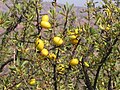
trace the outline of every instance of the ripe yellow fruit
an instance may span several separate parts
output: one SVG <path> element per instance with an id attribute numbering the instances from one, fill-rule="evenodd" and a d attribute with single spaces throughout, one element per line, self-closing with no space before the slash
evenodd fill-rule
<path id="1" fill-rule="evenodd" d="M 53 60 L 51 59 L 55 60 L 56 59 L 56 55 L 54 53 L 50 53 L 49 56 L 50 59 Z"/>
<path id="2" fill-rule="evenodd" d="M 40 24 L 42 28 L 49 29 L 51 28 L 51 24 L 49 22 L 45 21 L 41 21 L 41 23 Z"/>
<path id="3" fill-rule="evenodd" d="M 57 46 L 61 46 L 59 45 L 63 44 L 63 40 L 59 37 L 54 37 L 53 39 L 53 43 Z"/>
<path id="4" fill-rule="evenodd" d="M 32 78 L 29 82 L 30 85 L 35 85 L 36 81 L 37 80 L 33 78 L 33 80 Z"/>
<path id="5" fill-rule="evenodd" d="M 73 66 L 78 65 L 79 61 L 77 58 L 73 58 L 75 59 L 71 59 L 69 63 L 72 67 Z"/>
<path id="6" fill-rule="evenodd" d="M 89 64 L 86 62 L 84 62 L 84 65 L 87 67 L 89 67 Z"/>
<path id="7" fill-rule="evenodd" d="M 41 55 L 46 56 L 47 56 L 49 52 L 48 51 L 47 49 L 43 49 L 41 52 Z"/>
<path id="8" fill-rule="evenodd" d="M 111 29 L 108 27 L 107 26 L 105 30 L 107 30 L 107 31 Z"/>
<path id="9" fill-rule="evenodd" d="M 35 41 L 35 45 L 37 49 L 41 51 L 44 47 L 44 43 L 41 39 L 37 38 Z"/>
<path id="10" fill-rule="evenodd" d="M 78 40 L 76 39 L 72 39 L 71 42 L 73 44 L 77 44 L 78 42 Z"/>
<path id="11" fill-rule="evenodd" d="M 48 22 L 49 20 L 49 16 L 47 15 L 43 15 L 42 17 L 42 21 L 44 21 Z"/>

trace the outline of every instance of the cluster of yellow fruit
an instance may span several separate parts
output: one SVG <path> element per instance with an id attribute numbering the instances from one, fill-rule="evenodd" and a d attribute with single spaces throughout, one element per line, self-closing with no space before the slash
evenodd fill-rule
<path id="1" fill-rule="evenodd" d="M 44 44 L 43 40 L 42 40 L 38 38 L 37 38 L 35 42 L 36 47 L 40 52 L 41 50 L 41 55 L 43 56 L 47 56 L 48 54 L 48 50 L 44 48 Z"/>
<path id="2" fill-rule="evenodd" d="M 75 29 L 75 31 L 73 32 L 68 32 L 69 38 L 70 38 L 70 42 L 73 44 L 77 44 L 78 43 L 78 39 L 76 38 L 80 35 L 78 35 L 79 29 Z"/>
<path id="3" fill-rule="evenodd" d="M 41 21 L 41 22 L 40 24 L 42 28 L 49 29 L 51 28 L 51 24 L 49 22 L 49 16 L 47 15 L 43 15 Z"/>
<path id="4" fill-rule="evenodd" d="M 44 48 L 44 44 L 43 40 L 42 40 L 38 38 L 35 40 L 35 45 L 38 50 L 40 51 L 42 56 L 48 56 L 48 53 L 51 60 L 52 59 L 56 59 L 56 55 L 53 53 L 49 54 L 48 50 Z M 47 15 L 43 15 L 41 21 L 40 25 L 41 25 L 42 28 L 49 29 L 51 28 L 51 24 L 47 21 L 49 21 L 49 16 Z M 54 37 L 52 41 L 53 41 L 54 45 L 59 46 L 63 44 L 63 40 L 59 37 L 55 36 L 57 37 Z"/>
<path id="5" fill-rule="evenodd" d="M 41 54 L 41 55 L 47 57 L 52 60 L 56 60 L 56 55 L 53 53 L 49 53 L 49 51 L 45 48 L 44 47 L 44 43 L 42 39 L 38 38 L 37 38 L 35 42 L 35 45 L 38 51 L 39 50 Z M 78 43 L 78 39 L 77 39 L 79 35 L 79 29 L 75 29 L 74 32 L 71 32 L 71 31 L 68 33 L 70 40 L 72 44 L 77 44 Z M 42 16 L 41 24 L 40 22 L 42 28 L 48 29 L 52 27 L 51 26 L 49 22 L 48 23 L 49 19 L 48 15 L 46 15 Z M 61 46 L 63 43 L 63 39 L 57 36 L 53 37 L 52 41 L 55 46 Z M 58 64 L 57 67 L 57 71 L 61 74 L 65 71 L 65 67 L 64 64 Z M 70 60 L 69 65 L 71 66 L 75 66 L 79 64 L 79 62 L 78 58 L 74 58 Z M 85 61 L 84 65 L 85 63 L 85 66 L 89 67 L 89 66 Z M 34 80 L 32 81 L 31 79 L 31 82 L 34 82 Z"/>
<path id="6" fill-rule="evenodd" d="M 44 44 L 43 40 L 42 40 L 38 38 L 35 40 L 35 45 L 38 51 L 39 50 L 40 51 L 42 56 L 48 56 L 48 53 L 50 58 L 50 59 L 54 59 L 55 60 L 56 59 L 56 55 L 53 53 L 49 54 L 48 50 L 44 48 Z M 63 40 L 59 37 L 54 37 L 52 41 L 53 41 L 54 45 L 59 46 L 63 44 Z"/>

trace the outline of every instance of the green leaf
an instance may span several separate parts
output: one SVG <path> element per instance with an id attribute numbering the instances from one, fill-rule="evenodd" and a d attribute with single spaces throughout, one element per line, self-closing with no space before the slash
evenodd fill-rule
<path id="1" fill-rule="evenodd" d="M 13 71 L 16 71 L 16 66 L 10 66 L 9 69 Z"/>
<path id="2" fill-rule="evenodd" d="M 24 61 L 21 66 L 22 67 L 24 67 L 28 62 L 29 61 Z"/>
<path id="3" fill-rule="evenodd" d="M 73 3 L 69 8 L 70 12 L 71 11 L 74 5 Z"/>
<path id="4" fill-rule="evenodd" d="M 95 28 L 90 27 L 90 33 L 92 34 L 96 34 L 97 32 L 97 30 L 93 29 Z"/>
<path id="5" fill-rule="evenodd" d="M 14 5 L 16 6 L 15 7 L 20 11 L 21 9 L 21 4 L 19 3 Z"/>

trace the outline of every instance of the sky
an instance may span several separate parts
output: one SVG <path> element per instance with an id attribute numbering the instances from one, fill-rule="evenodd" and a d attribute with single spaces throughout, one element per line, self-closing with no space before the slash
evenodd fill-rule
<path id="1" fill-rule="evenodd" d="M 74 4 L 76 6 L 80 6 L 81 7 L 85 6 L 86 0 L 57 0 L 58 3 L 65 4 L 67 2 L 70 4 Z M 101 2 L 103 0 L 95 0 L 93 1 Z M 54 0 L 42 0 L 45 1 L 50 1 L 50 2 Z"/>

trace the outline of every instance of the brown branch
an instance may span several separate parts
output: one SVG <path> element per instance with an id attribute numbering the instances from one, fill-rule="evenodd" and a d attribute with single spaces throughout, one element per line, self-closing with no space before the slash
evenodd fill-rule
<path id="1" fill-rule="evenodd" d="M 108 71 L 108 79 L 109 77 L 108 86 L 108 90 L 113 90 L 112 87 L 111 80 L 112 82 L 111 74 L 110 76 Z"/>
<path id="2" fill-rule="evenodd" d="M 12 58 L 3 63 L 0 67 L 0 72 L 2 72 L 3 68 L 11 62 L 14 61 L 14 58 Z M 20 58 L 20 60 L 24 60 L 32 62 L 31 61 L 33 62 L 34 61 L 24 58 Z M 15 60 L 17 59 L 16 57 Z"/>
<path id="3" fill-rule="evenodd" d="M 53 67 L 53 71 L 54 75 L 53 80 L 54 78 L 54 90 L 57 90 L 57 77 L 56 68 L 56 64 L 54 64 Z"/>
<path id="4" fill-rule="evenodd" d="M 7 34 L 14 30 L 21 21 L 23 17 L 22 14 L 19 19 L 18 19 L 14 25 L 10 25 L 6 30 L 5 32 L 0 34 L 0 37 L 4 35 L 5 34 Z"/>
<path id="5" fill-rule="evenodd" d="M 27 12 L 25 11 L 29 9 L 28 8 L 30 3 L 28 3 L 28 6 L 25 8 L 27 9 L 23 9 L 23 13 L 22 14 L 19 18 L 17 17 L 18 18 L 16 22 L 15 20 L 15 23 L 10 25 L 6 30 L 5 32 L 0 34 L 0 37 L 4 35 L 5 34 L 7 34 L 11 32 L 11 31 L 15 31 L 14 30 L 18 25 L 19 24 L 21 23 L 23 18 L 24 18 L 23 15 Z"/>
<path id="6" fill-rule="evenodd" d="M 0 73 L 4 67 L 5 66 L 14 60 L 13 58 L 11 59 L 10 59 L 1 65 L 0 69 Z"/>
<path id="7" fill-rule="evenodd" d="M 82 58 L 82 66 L 83 72 L 85 76 L 85 83 L 87 86 L 88 90 L 93 90 L 93 88 L 91 84 L 91 82 L 89 78 L 89 76 L 87 72 L 87 68 L 84 66 L 84 62 L 89 55 L 94 49 L 92 48 L 94 48 L 94 44 L 92 44 L 89 49 L 84 58 Z"/>
<path id="8" fill-rule="evenodd" d="M 63 35 L 64 36 L 67 29 L 66 28 L 68 20 L 68 13 L 70 12 L 67 12 L 65 18 L 64 28 Z"/>
<path id="9" fill-rule="evenodd" d="M 57 78 L 56 65 L 56 61 L 53 65 L 53 71 L 54 75 L 53 80 L 54 78 L 54 90 L 57 90 Z M 58 59 L 59 54 L 59 50 L 58 48 L 57 55 L 56 59 Z"/>
<path id="10" fill-rule="evenodd" d="M 41 31 L 41 27 L 39 25 L 40 20 L 39 17 L 38 6 L 37 8 L 38 4 L 37 6 L 38 2 L 36 1 L 35 7 L 36 9 L 37 21 L 36 28 L 37 26 L 38 33 L 39 35 Z"/>
<path id="11" fill-rule="evenodd" d="M 71 54 L 72 58 L 74 54 L 75 56 L 75 52 L 81 40 L 82 39 L 79 39 L 77 44 L 75 46 L 72 52 L 72 56 Z"/>

